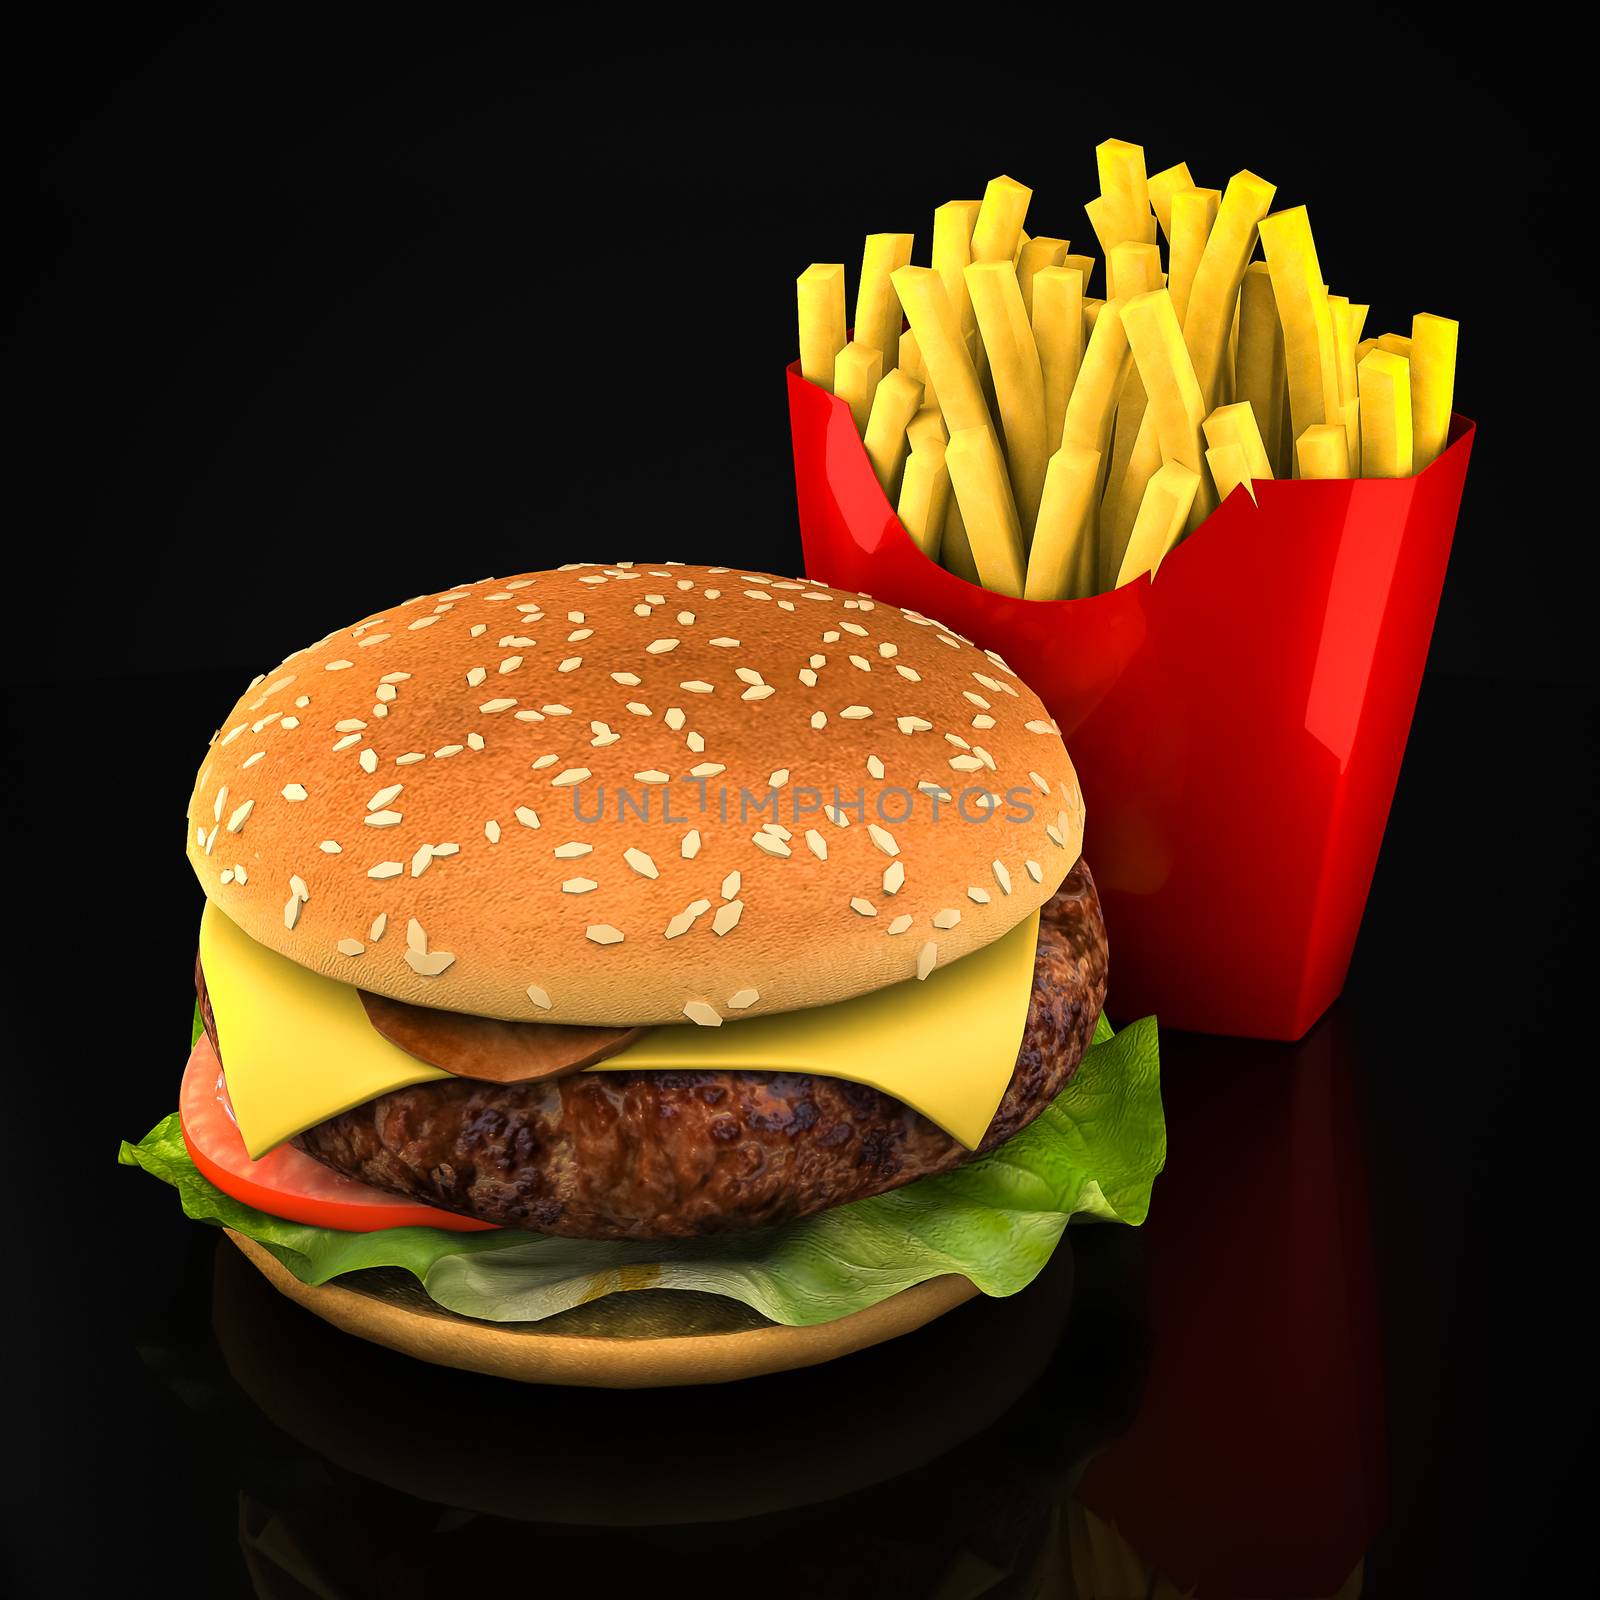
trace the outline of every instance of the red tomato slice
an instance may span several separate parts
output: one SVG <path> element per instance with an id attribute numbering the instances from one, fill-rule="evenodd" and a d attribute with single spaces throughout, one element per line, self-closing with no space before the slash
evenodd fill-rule
<path id="1" fill-rule="evenodd" d="M 497 1226 L 392 1195 L 331 1170 L 286 1142 L 254 1161 L 248 1156 L 229 1101 L 223 1069 L 207 1037 L 202 1034 L 191 1053 L 180 1088 L 180 1125 L 186 1148 L 197 1169 L 215 1186 L 241 1202 L 282 1219 L 335 1230 L 363 1232 L 405 1226 L 430 1226 L 456 1231 L 485 1231 Z"/>

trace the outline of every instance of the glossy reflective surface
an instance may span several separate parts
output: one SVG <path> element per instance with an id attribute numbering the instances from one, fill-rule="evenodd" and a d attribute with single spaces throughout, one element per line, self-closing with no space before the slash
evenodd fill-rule
<path id="1" fill-rule="evenodd" d="M 800 525 L 810 576 L 924 612 L 1000 653 L 1044 700 L 1062 729 L 1090 806 L 1086 838 L 1119 960 L 1115 994 L 1132 1015 L 1155 1011 L 1179 1026 L 1226 1034 L 1297 1039 L 1341 990 L 1377 858 L 1434 623 L 1475 430 L 1457 416 L 1450 449 L 1419 477 L 1401 480 L 1267 482 L 1233 496 L 1148 579 L 1078 602 L 1028 602 L 984 592 L 927 561 L 892 516 L 843 403 L 789 370 L 788 383 Z M 1196 952 L 1190 930 L 1204 921 L 1213 936 Z"/>

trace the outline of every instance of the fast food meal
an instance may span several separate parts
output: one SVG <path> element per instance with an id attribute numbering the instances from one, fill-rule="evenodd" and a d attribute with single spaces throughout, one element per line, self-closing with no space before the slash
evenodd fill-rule
<path id="1" fill-rule="evenodd" d="M 176 1112 L 122 1156 L 177 1184 L 189 1215 L 222 1225 L 277 1285 L 340 1325 L 434 1361 L 579 1382 L 692 1381 L 709 1357 L 664 1354 L 668 1338 L 553 1360 L 540 1322 L 620 1289 L 686 1290 L 743 1300 L 768 1341 L 828 1329 L 760 1360 L 800 1365 L 915 1324 L 970 1292 L 1014 1293 L 1040 1270 L 1073 1212 L 1140 1221 L 1164 1150 L 1150 1020 L 1112 1035 L 1102 1016 L 1109 953 L 1092 875 L 1081 857 L 1084 801 L 1056 723 L 1004 661 L 926 617 L 818 584 L 735 568 L 617 563 L 485 580 L 394 605 L 331 633 L 252 682 L 211 740 L 188 805 L 187 855 L 205 896 L 195 965 L 196 1023 Z M 331 1281 L 375 1269 L 404 1269 L 427 1291 L 398 1304 Z"/>
<path id="2" fill-rule="evenodd" d="M 1276 478 L 1404 477 L 1423 471 L 1447 445 L 1459 329 L 1449 318 L 1419 312 L 1409 333 L 1363 338 L 1368 306 L 1329 292 L 1304 205 L 1274 212 L 1275 185 L 1243 170 L 1220 191 L 1197 186 L 1184 162 L 1147 177 L 1143 147 L 1113 138 L 1096 148 L 1100 193 L 1085 206 L 1104 262 L 1103 299 L 1089 296 L 1094 257 L 1070 254 L 1070 239 L 1026 233 L 1032 190 L 1006 176 L 991 180 L 981 201 L 951 201 L 935 209 L 929 266 L 914 265 L 911 233 L 868 236 L 853 329 L 846 330 L 844 265 L 812 265 L 798 280 L 802 376 L 847 400 L 861 430 L 878 415 L 869 450 L 889 501 L 922 551 L 956 574 L 1002 594 L 1037 599 L 1078 599 L 1157 572 L 1164 557 L 1235 490 Z M 877 412 L 875 395 L 891 385 L 892 401 Z"/>

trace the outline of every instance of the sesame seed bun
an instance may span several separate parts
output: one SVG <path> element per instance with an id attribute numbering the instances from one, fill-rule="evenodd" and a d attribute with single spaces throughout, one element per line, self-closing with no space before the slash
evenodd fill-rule
<path id="1" fill-rule="evenodd" d="M 928 618 L 825 586 L 732 569 L 666 564 L 580 565 L 465 585 L 388 608 L 301 651 L 252 683 L 213 739 L 190 800 L 187 853 L 207 896 L 252 938 L 307 968 L 400 1001 L 509 1019 L 609 1025 L 718 1021 L 826 1004 L 922 975 L 999 938 L 1050 897 L 1080 855 L 1084 810 L 1076 775 L 1053 720 L 1004 662 Z"/>

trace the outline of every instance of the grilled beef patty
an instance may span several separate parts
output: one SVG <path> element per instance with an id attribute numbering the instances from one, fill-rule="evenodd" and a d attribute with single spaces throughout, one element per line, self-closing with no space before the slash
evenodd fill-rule
<path id="1" fill-rule="evenodd" d="M 779 1223 L 888 1190 L 958 1165 L 974 1154 L 921 1114 L 881 1091 L 821 1075 L 721 1070 L 715 1071 L 604 1071 L 514 1085 L 453 1077 L 391 1092 L 306 1130 L 293 1142 L 325 1165 L 377 1188 L 486 1221 L 540 1233 L 599 1239 L 692 1237 Z M 978 1150 L 991 1150 L 1032 1121 L 1069 1081 L 1090 1041 L 1107 989 L 1107 942 L 1101 910 L 1089 868 L 1081 859 L 1042 912 L 1030 1010 L 1012 1079 Z M 202 974 L 196 965 L 202 1012 L 214 1047 L 218 1043 Z"/>

